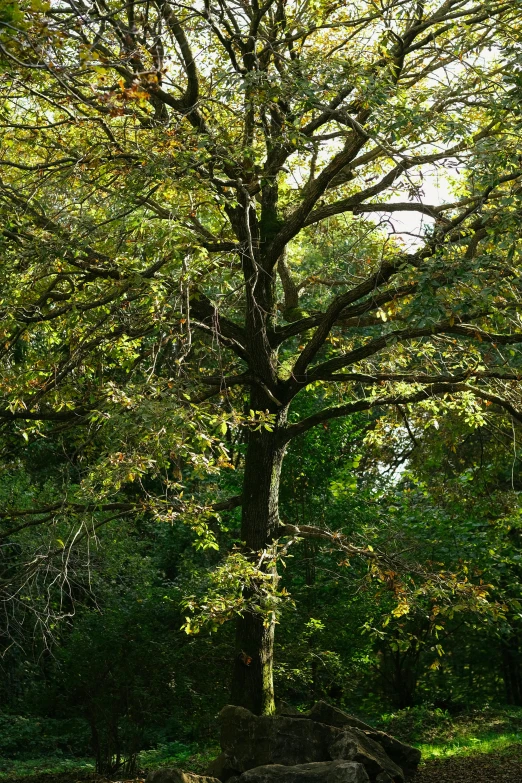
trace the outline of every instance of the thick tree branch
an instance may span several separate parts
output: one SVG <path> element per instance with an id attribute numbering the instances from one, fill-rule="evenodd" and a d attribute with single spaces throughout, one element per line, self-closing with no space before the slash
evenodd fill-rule
<path id="1" fill-rule="evenodd" d="M 333 216 L 347 212 L 380 211 L 385 211 L 386 202 L 381 205 L 381 210 L 377 209 L 375 205 L 361 205 L 368 199 L 380 194 L 393 185 L 398 178 L 407 171 L 417 166 L 438 162 L 452 157 L 474 147 L 479 141 L 492 135 L 498 123 L 494 121 L 475 134 L 471 142 L 462 142 L 440 153 L 425 155 L 409 158 L 403 155 L 395 154 L 402 159 L 374 185 L 336 202 L 318 208 L 308 214 L 304 222 L 305 226 L 311 225 Z M 433 217 L 440 217 L 438 213 L 434 214 L 426 213 Z M 366 209 L 367 206 L 374 209 Z M 515 176 L 519 176 L 518 172 Z"/>
<path id="2" fill-rule="evenodd" d="M 400 382 L 416 384 L 455 383 L 465 382 L 471 379 L 491 379 L 509 381 L 522 381 L 522 374 L 512 373 L 507 373 L 500 371 L 478 371 L 471 370 L 453 375 L 448 374 L 430 375 L 422 372 L 398 373 L 337 373 L 314 378 L 318 380 L 340 382 L 360 383 L 366 385 L 371 385 L 389 382 Z"/>
<path id="3" fill-rule="evenodd" d="M 390 302 L 405 296 L 412 295 L 417 289 L 417 283 L 412 283 L 387 290 L 381 293 L 373 295 L 365 301 L 343 309 L 333 326 L 344 326 L 348 320 L 350 326 L 355 325 L 355 319 Z M 319 326 L 326 315 L 325 313 L 318 313 L 314 315 L 304 318 L 282 327 L 277 328 L 271 337 L 271 344 L 276 347 L 292 337 Z"/>
<path id="4" fill-rule="evenodd" d="M 191 294 L 190 301 L 190 308 L 191 312 L 198 320 L 193 322 L 193 324 L 213 334 L 226 345 L 231 348 L 234 352 L 244 360 L 248 362 L 248 358 L 246 348 L 246 337 L 244 329 L 229 319 L 221 315 L 217 307 L 202 291 L 198 289 Z"/>
<path id="5" fill-rule="evenodd" d="M 293 375 L 296 383 L 308 383 L 327 375 L 331 375 L 338 370 L 367 358 L 379 352 L 390 345 L 424 337 L 446 334 L 459 334 L 478 341 L 505 345 L 522 343 L 522 333 L 506 334 L 493 334 L 471 324 L 458 325 L 445 321 L 429 327 L 414 329 L 396 330 L 368 341 L 366 344 L 314 367 L 303 376 Z"/>
<path id="6" fill-rule="evenodd" d="M 274 267 L 288 242 L 296 236 L 306 224 L 307 219 L 311 211 L 317 202 L 325 192 L 333 178 L 351 162 L 366 142 L 366 136 L 354 129 L 348 138 L 342 151 L 333 157 L 321 172 L 316 179 L 309 183 L 301 203 L 287 219 L 265 252 L 266 258 L 271 260 L 271 266 Z M 358 119 L 359 123 L 364 122 L 370 114 L 365 110 Z"/>
<path id="7" fill-rule="evenodd" d="M 126 512 L 133 511 L 145 511 L 148 507 L 142 502 L 118 502 L 94 504 L 84 504 L 65 501 L 53 503 L 38 508 L 9 510 L 0 512 L 0 519 L 13 519 L 37 516 L 41 518 L 26 521 L 5 531 L 0 531 L 0 540 L 6 539 L 27 528 L 44 525 L 53 521 L 59 512 L 71 511 L 80 514 L 97 512 L 120 511 Z M 205 508 L 216 512 L 234 509 L 242 504 L 242 495 L 237 495 L 215 503 Z M 178 507 L 182 510 L 182 503 Z M 169 506 L 174 505 L 169 501 Z"/>
<path id="8" fill-rule="evenodd" d="M 388 395 L 365 399 L 361 399 L 345 404 L 325 409 L 294 424 L 289 425 L 280 435 L 280 440 L 282 444 L 288 443 L 292 439 L 314 427 L 335 418 L 346 416 L 380 407 L 403 405 L 419 402 L 436 397 L 463 392 L 470 392 L 481 399 L 499 406 L 511 415 L 517 422 L 522 423 L 522 412 L 517 410 L 509 401 L 465 383 L 436 383 L 410 394 L 405 393 Z"/>
<path id="9" fill-rule="evenodd" d="M 361 299 L 386 282 L 399 270 L 403 262 L 392 263 L 384 262 L 375 274 L 359 285 L 349 291 L 339 295 L 334 299 L 325 313 L 314 335 L 304 348 L 294 366 L 292 373 L 292 378 L 299 378 L 304 374 L 308 366 L 323 345 L 335 323 L 348 305 Z"/>

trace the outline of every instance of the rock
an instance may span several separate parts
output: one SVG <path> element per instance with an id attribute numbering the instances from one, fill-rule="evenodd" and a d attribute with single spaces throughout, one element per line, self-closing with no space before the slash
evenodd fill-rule
<path id="1" fill-rule="evenodd" d="M 406 744 L 384 732 L 378 731 L 362 721 L 323 701 L 319 701 L 312 709 L 309 714 L 310 719 L 339 728 L 345 727 L 356 728 L 365 732 L 366 736 L 381 745 L 385 752 L 395 764 L 399 766 L 403 771 L 406 779 L 411 778 L 415 773 L 422 755 L 418 749 Z"/>
<path id="2" fill-rule="evenodd" d="M 243 773 L 239 779 L 239 783 L 368 783 L 369 779 L 364 767 L 358 763 L 348 761 L 338 760 L 327 762 L 319 762 L 289 766 L 276 764 L 257 767 Z"/>
<path id="3" fill-rule="evenodd" d="M 213 777 L 196 775 L 196 774 L 185 772 L 178 768 L 164 768 L 150 772 L 146 779 L 145 783 L 220 783 L 217 779 Z"/>
<path id="4" fill-rule="evenodd" d="M 221 745 L 224 752 L 221 769 L 217 766 L 210 767 L 208 771 L 225 783 L 231 776 L 243 773 L 254 768 L 276 765 L 291 767 L 333 761 L 345 761 L 363 764 L 372 782 L 382 775 L 378 783 L 404 783 L 406 777 L 414 772 L 420 757 L 419 752 L 384 733 L 376 731 L 362 722 L 322 702 L 313 709 L 310 715 L 291 716 L 287 715 L 257 716 L 242 707 L 227 706 L 220 712 L 221 732 Z M 318 721 L 319 715 L 335 724 L 331 725 Z M 354 721 L 367 728 L 363 729 L 355 726 Z"/>
<path id="5" fill-rule="evenodd" d="M 381 772 L 376 776 L 375 783 L 392 783 L 392 778 L 385 772 Z"/>
<path id="6" fill-rule="evenodd" d="M 339 709 L 323 701 L 318 701 L 309 712 L 310 719 L 332 726 L 340 728 L 347 727 L 354 727 L 366 731 L 375 731 L 372 727 L 355 717 L 346 713 Z"/>
<path id="7" fill-rule="evenodd" d="M 223 782 L 231 780 L 232 776 L 237 774 L 238 770 L 234 769 L 231 765 L 230 761 L 226 754 L 223 752 L 213 760 L 210 763 L 206 769 L 204 775 L 215 778 Z"/>
<path id="8" fill-rule="evenodd" d="M 362 763 L 372 779 L 382 772 L 386 773 L 394 783 L 402 783 L 405 779 L 403 771 L 386 753 L 380 744 L 369 737 L 359 729 L 352 727 L 342 732 L 341 737 L 335 741 L 329 749 L 332 759 L 345 759 Z"/>
<path id="9" fill-rule="evenodd" d="M 406 780 L 414 776 L 421 758 L 421 753 L 418 749 L 411 746 L 382 731 L 373 730 L 365 732 L 368 737 L 380 744 L 392 761 L 403 769 Z"/>
<path id="10" fill-rule="evenodd" d="M 331 761 L 329 748 L 341 734 L 340 730 L 305 718 L 285 716 L 256 716 L 244 708 L 228 705 L 220 712 L 221 732 L 221 746 L 227 757 L 230 768 L 243 772 L 255 767 L 274 764 L 282 764 L 289 766 L 312 762 Z"/>
<path id="11" fill-rule="evenodd" d="M 276 709 L 275 711 L 276 715 L 291 716 L 299 717 L 304 718 L 308 717 L 308 713 L 302 713 L 298 709 L 279 699 L 276 703 Z"/>
<path id="12" fill-rule="evenodd" d="M 214 759 L 208 765 L 205 770 L 205 775 L 207 776 L 214 777 L 220 780 L 223 780 L 223 769 L 226 763 L 226 756 L 223 752 Z"/>

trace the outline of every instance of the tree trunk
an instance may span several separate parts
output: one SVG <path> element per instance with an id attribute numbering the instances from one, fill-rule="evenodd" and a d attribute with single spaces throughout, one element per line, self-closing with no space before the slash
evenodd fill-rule
<path id="1" fill-rule="evenodd" d="M 286 421 L 286 409 L 280 408 L 276 414 L 276 422 L 273 433 L 264 429 L 251 432 L 246 455 L 243 494 L 241 537 L 248 555 L 258 562 L 262 552 L 270 552 L 271 543 L 279 523 L 278 508 L 280 475 L 285 449 L 278 444 L 278 428 Z M 274 713 L 273 658 L 274 632 L 276 619 L 274 611 L 267 611 L 267 605 L 262 605 L 263 598 L 254 590 L 247 596 L 253 608 L 238 619 L 236 633 L 236 645 L 231 697 L 234 704 L 245 707 L 257 714 L 270 714 Z M 275 588 L 278 577 L 275 568 L 268 565 Z M 255 611 L 256 604 L 260 609 L 259 613 Z M 257 409 L 266 410 L 266 406 Z"/>
<path id="2" fill-rule="evenodd" d="M 236 653 L 233 674 L 231 700 L 234 704 L 245 707 L 256 714 L 272 715 L 275 709 L 273 678 L 273 653 L 275 622 L 274 615 L 267 621 L 259 615 L 246 613 L 243 617 L 238 619 L 236 631 Z"/>

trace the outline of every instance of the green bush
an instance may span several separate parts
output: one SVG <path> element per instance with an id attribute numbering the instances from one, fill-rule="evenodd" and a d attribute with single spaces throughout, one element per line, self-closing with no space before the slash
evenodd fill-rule
<path id="1" fill-rule="evenodd" d="M 421 741 L 427 737 L 439 733 L 446 734 L 453 723 L 450 713 L 446 710 L 423 704 L 388 714 L 384 714 L 379 722 L 382 728 L 388 732 L 406 741 L 415 742 Z"/>
<path id="2" fill-rule="evenodd" d="M 61 720 L 39 717 L 39 718 L 0 713 L 0 758 L 27 759 L 39 756 L 64 754 L 70 756 L 81 756 L 89 753 L 89 728 L 86 722 L 80 719 Z"/>
<path id="3" fill-rule="evenodd" d="M 156 749 L 140 752 L 138 762 L 139 768 L 148 770 L 166 766 L 172 766 L 181 767 L 187 770 L 200 773 L 204 771 L 212 759 L 219 755 L 221 749 L 213 743 L 206 745 L 195 743 L 170 742 L 158 745 Z"/>

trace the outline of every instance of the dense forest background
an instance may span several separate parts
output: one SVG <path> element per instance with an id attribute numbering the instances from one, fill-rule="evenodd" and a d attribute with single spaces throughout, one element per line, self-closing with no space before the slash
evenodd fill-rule
<path id="1" fill-rule="evenodd" d="M 410 562 L 428 564 L 431 583 L 426 588 L 425 575 L 406 604 L 395 581 L 406 584 L 418 578 L 414 568 L 389 577 L 389 585 L 356 560 L 339 568 L 339 551 L 297 542 L 292 553 L 292 570 L 281 579 L 289 595 L 279 619 L 275 674 L 277 698 L 303 710 L 322 698 L 384 725 L 390 724 L 413 736 L 462 714 L 510 705 L 521 706 L 522 642 L 520 591 L 521 525 L 518 498 L 521 477 L 519 451 L 509 420 L 475 423 L 456 413 L 441 422 L 430 411 L 407 425 L 399 413 L 395 418 L 360 417 L 309 433 L 287 456 L 289 469 L 282 490 L 282 513 L 303 524 L 320 521 L 326 527 L 347 527 L 354 540 L 370 541 L 377 551 L 398 540 Z M 187 635 L 183 602 L 192 594 L 204 595 L 220 553 L 195 550 L 191 533 L 183 523 L 164 524 L 137 515 L 105 526 L 71 555 L 67 576 L 50 583 L 42 594 L 20 591 L 20 603 L 2 617 L 2 753 L 20 765 L 47 754 L 59 768 L 68 759 L 96 758 L 99 768 L 106 771 L 144 750 L 158 748 L 159 761 L 181 761 L 216 746 L 216 714 L 229 697 L 234 628 L 228 623 Z M 21 453 L 14 450 L 1 475 L 4 503 L 61 482 L 65 462 L 63 453 L 41 441 Z M 48 542 L 40 526 L 28 526 L 3 550 L 4 568 L 15 568 L 25 549 L 38 554 Z M 54 614 L 63 618 L 42 630 L 39 613 L 25 611 L 24 602 L 50 603 Z M 238 513 L 223 512 L 222 525 L 232 545 L 238 540 Z M 463 576 L 483 586 L 482 598 L 470 600 L 458 594 Z M 229 491 L 236 490 L 236 471 L 229 470 Z M 437 585 L 434 573 L 445 574 Z"/>

